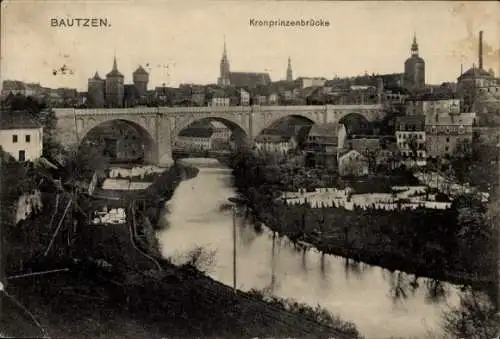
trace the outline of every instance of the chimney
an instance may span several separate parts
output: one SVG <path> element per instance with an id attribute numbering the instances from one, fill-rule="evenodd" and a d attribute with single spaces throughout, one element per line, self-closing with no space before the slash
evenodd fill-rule
<path id="1" fill-rule="evenodd" d="M 479 69 L 482 69 L 483 67 L 483 31 L 480 31 L 479 34 Z"/>
<path id="2" fill-rule="evenodd" d="M 380 76 L 378 79 L 377 77 L 377 103 L 380 104 L 382 103 L 382 98 L 384 90 L 384 87 L 383 80 Z"/>
<path id="3" fill-rule="evenodd" d="M 383 93 L 384 89 L 384 85 L 382 77 L 378 77 L 380 78 L 377 78 L 377 89 L 379 93 Z"/>

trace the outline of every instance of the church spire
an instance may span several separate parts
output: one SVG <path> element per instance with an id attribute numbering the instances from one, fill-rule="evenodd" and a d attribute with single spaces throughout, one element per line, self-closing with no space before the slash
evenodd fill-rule
<path id="1" fill-rule="evenodd" d="M 113 61 L 113 65 L 112 70 L 108 73 L 106 77 L 123 77 L 123 76 L 118 70 L 117 65 L 116 52 L 114 55 Z"/>
<path id="2" fill-rule="evenodd" d="M 223 40 L 223 52 L 222 57 L 220 63 L 220 76 L 218 80 L 218 84 L 222 86 L 226 86 L 230 84 L 230 66 L 229 61 L 227 57 L 226 40 L 225 35 L 224 33 Z"/>
<path id="3" fill-rule="evenodd" d="M 226 38 L 224 33 L 223 40 L 223 58 L 227 59 L 227 55 L 226 42 Z"/>
<path id="4" fill-rule="evenodd" d="M 416 36 L 416 32 L 414 32 L 412 45 L 411 48 L 411 54 L 414 55 L 418 56 L 418 50 L 419 50 Z"/>

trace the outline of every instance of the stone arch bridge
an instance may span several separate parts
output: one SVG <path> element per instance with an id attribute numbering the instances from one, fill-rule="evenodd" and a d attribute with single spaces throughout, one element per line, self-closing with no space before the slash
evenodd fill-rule
<path id="1" fill-rule="evenodd" d="M 314 106 L 234 106 L 212 107 L 151 107 L 96 109 L 54 109 L 57 119 L 57 136 L 64 146 L 78 145 L 88 132 L 102 124 L 116 120 L 127 122 L 135 126 L 149 142 L 151 149 L 147 157 L 149 162 L 161 165 L 170 163 L 172 159 L 172 148 L 175 138 L 181 130 L 198 120 L 205 119 L 211 119 L 220 121 L 226 124 L 229 128 L 243 132 L 248 141 L 252 141 L 264 129 L 280 119 L 291 116 L 304 118 L 316 124 L 329 123 L 337 123 L 345 116 L 351 114 L 361 115 L 369 121 L 380 120 L 384 115 L 383 105 L 336 105 Z"/>

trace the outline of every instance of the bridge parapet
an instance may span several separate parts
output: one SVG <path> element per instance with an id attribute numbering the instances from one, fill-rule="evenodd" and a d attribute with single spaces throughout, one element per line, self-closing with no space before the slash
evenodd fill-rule
<path id="1" fill-rule="evenodd" d="M 256 112 L 262 111 L 271 112 L 284 111 L 293 113 L 294 112 L 298 112 L 302 113 L 309 112 L 323 112 L 326 110 L 326 106 L 322 105 L 299 105 L 301 106 L 293 105 L 284 106 L 272 105 L 267 106 L 253 106 L 253 110 Z"/>
<path id="2" fill-rule="evenodd" d="M 208 114 L 225 113 L 229 112 L 232 113 L 243 113 L 250 112 L 251 108 L 248 106 L 198 106 L 194 107 L 158 107 L 158 112 L 162 114 L 179 114 L 190 113 L 197 114 L 204 113 Z"/>
<path id="3" fill-rule="evenodd" d="M 352 104 L 348 105 L 326 105 L 327 109 L 330 110 L 368 110 L 379 109 L 383 109 L 383 104 Z"/>
<path id="4" fill-rule="evenodd" d="M 107 115 L 118 116 L 134 115 L 138 114 L 142 115 L 149 114 L 149 115 L 158 113 L 158 108 L 154 107 L 136 107 L 134 108 L 91 108 L 77 109 L 73 108 L 67 109 L 66 108 L 62 109 L 58 108 L 54 109 L 57 117 L 81 116 Z"/>

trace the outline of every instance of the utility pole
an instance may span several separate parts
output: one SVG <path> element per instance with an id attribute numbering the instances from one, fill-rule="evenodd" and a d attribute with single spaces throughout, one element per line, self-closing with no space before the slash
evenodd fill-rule
<path id="1" fill-rule="evenodd" d="M 237 267 L 236 257 L 237 253 L 236 244 L 236 209 L 238 205 L 242 205 L 246 203 L 247 199 L 244 197 L 237 196 L 239 197 L 231 197 L 228 199 L 233 205 L 232 204 L 233 220 L 233 289 L 234 293 L 236 293 Z"/>
<path id="2" fill-rule="evenodd" d="M 237 256 L 236 249 L 236 205 L 233 204 L 233 209 L 232 207 L 233 215 L 233 289 L 236 294 L 236 279 L 237 273 L 236 254 Z"/>

